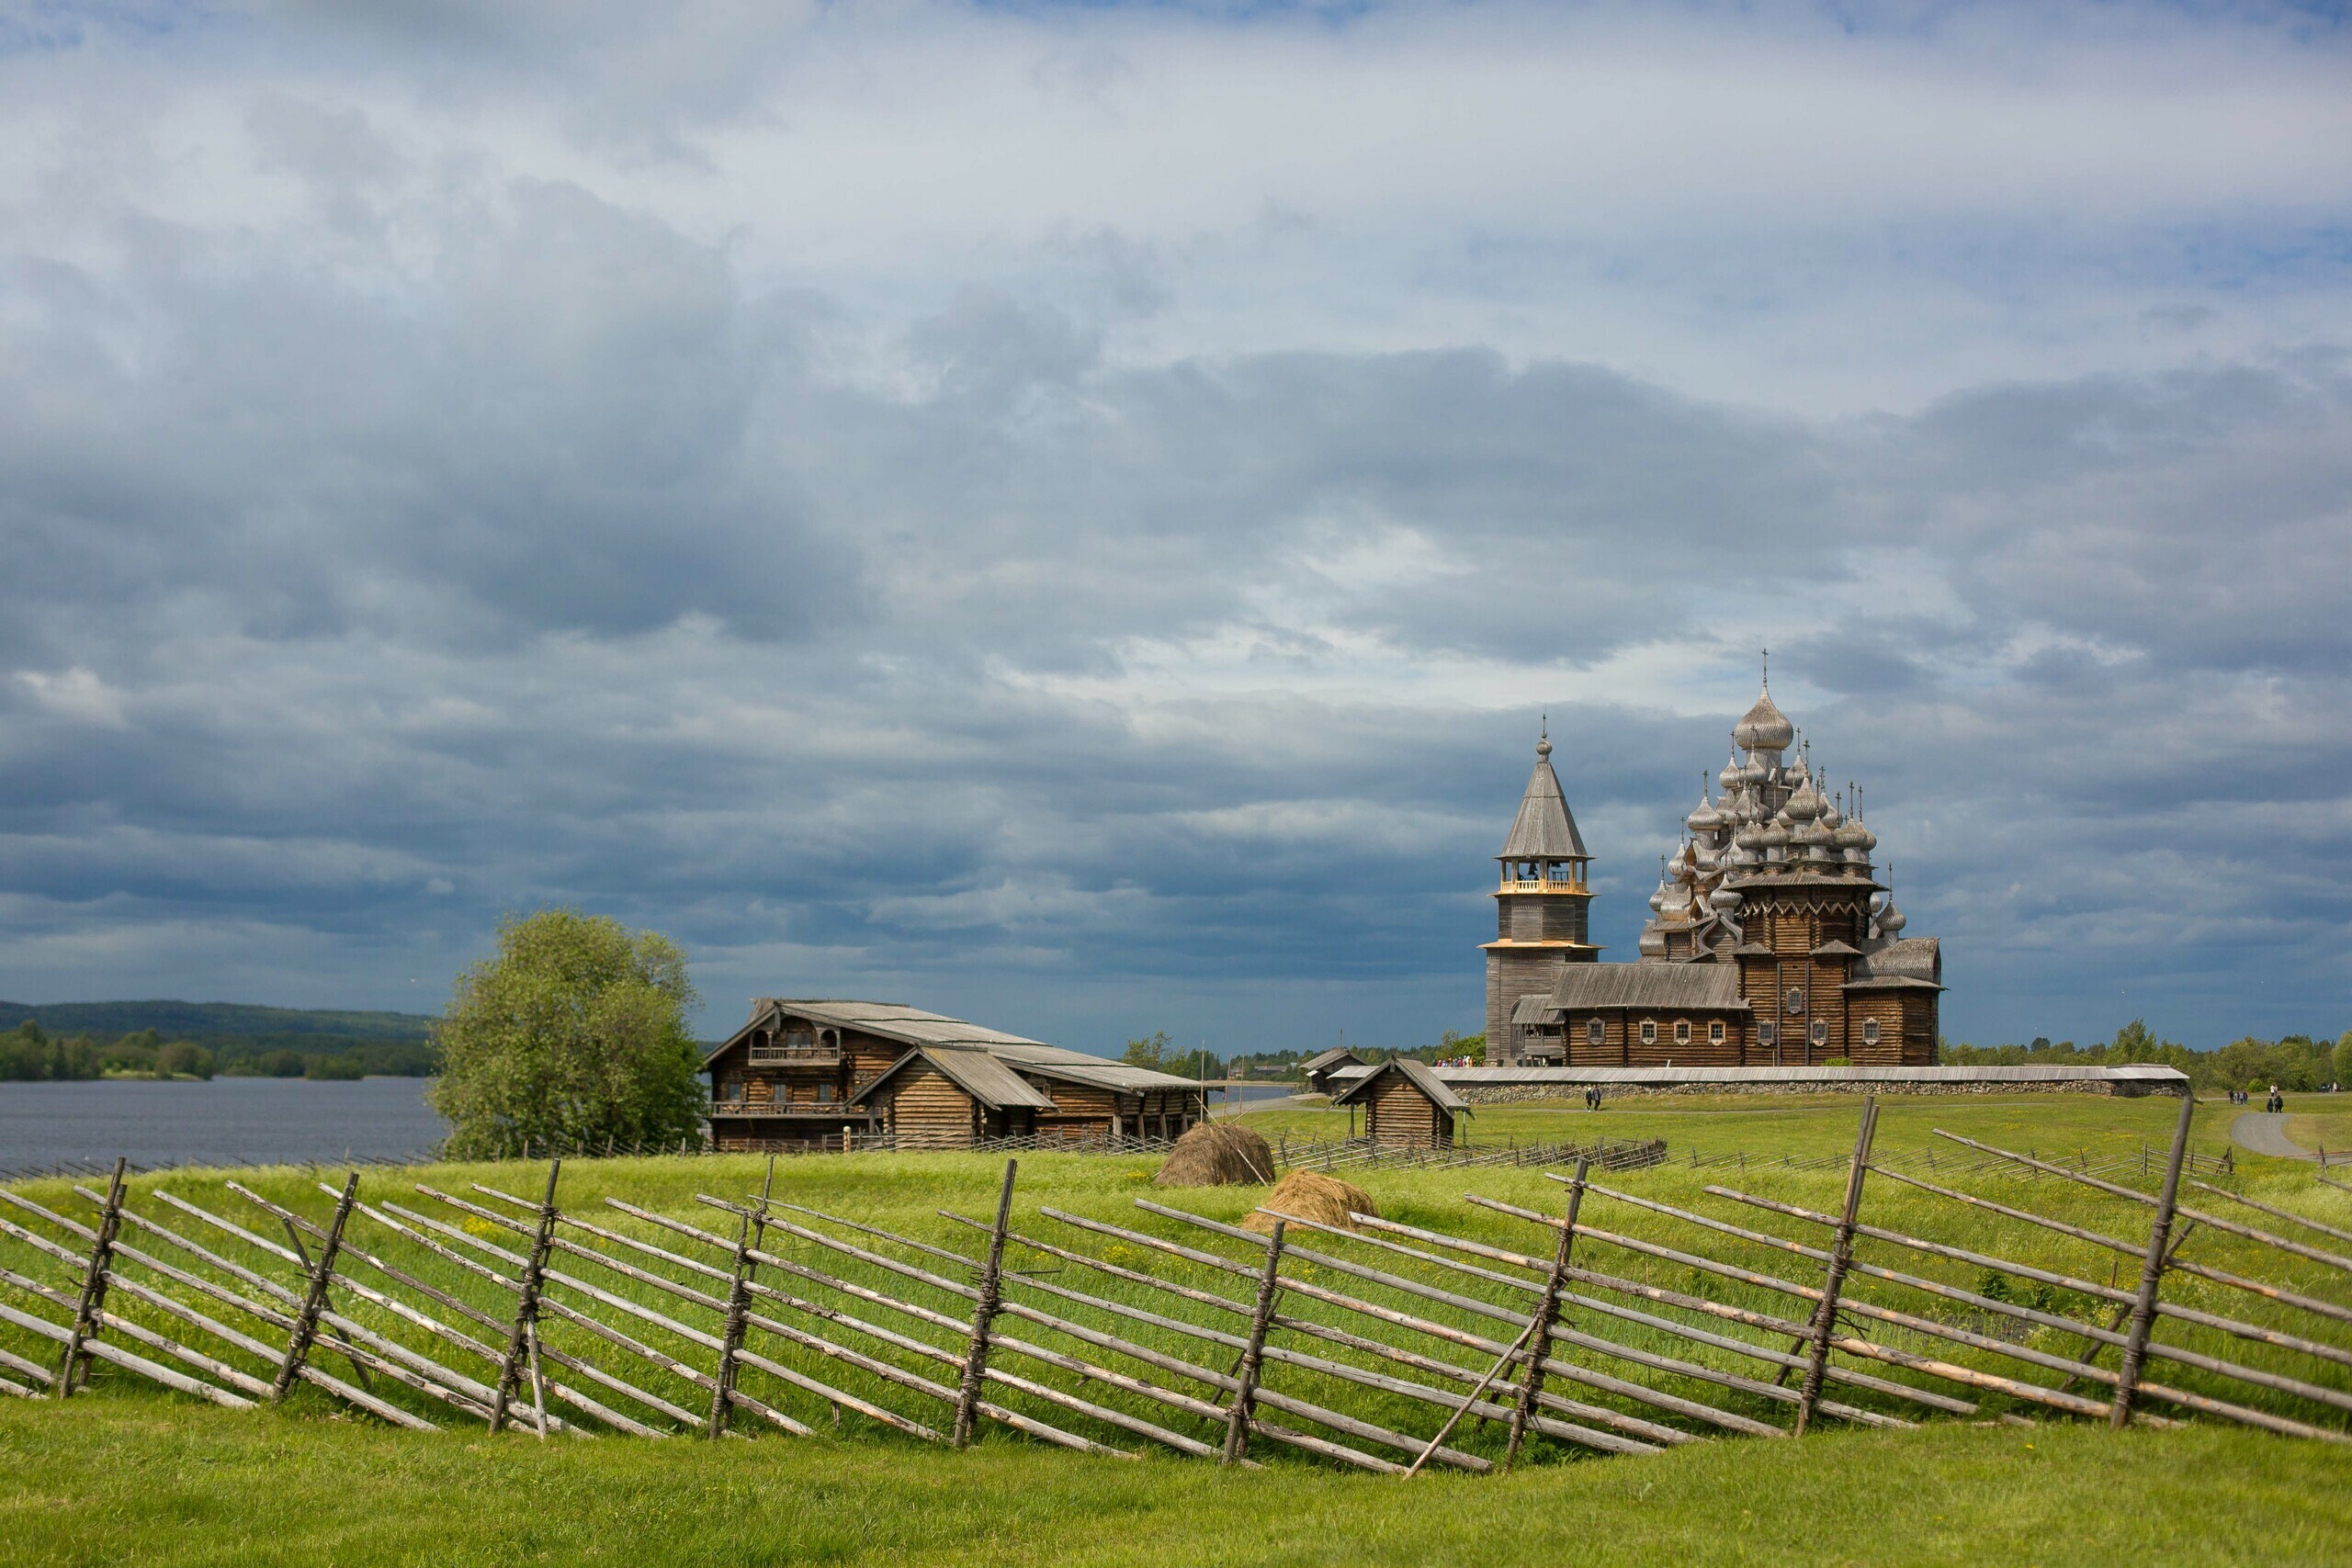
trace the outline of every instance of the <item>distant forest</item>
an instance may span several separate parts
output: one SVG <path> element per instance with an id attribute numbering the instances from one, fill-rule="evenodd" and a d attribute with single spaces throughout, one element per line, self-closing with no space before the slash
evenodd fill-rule
<path id="1" fill-rule="evenodd" d="M 233 1004 L 156 1000 L 52 1004 L 42 1008 L 0 1001 L 0 1080 L 90 1079 L 111 1076 L 210 1078 L 218 1075 L 349 1079 L 370 1075 L 424 1077 L 436 1070 L 427 1016 L 394 1012 L 294 1010 Z"/>

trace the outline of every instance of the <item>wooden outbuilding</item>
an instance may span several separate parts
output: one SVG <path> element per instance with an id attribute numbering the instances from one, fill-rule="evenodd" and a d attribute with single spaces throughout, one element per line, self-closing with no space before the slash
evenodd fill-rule
<path id="1" fill-rule="evenodd" d="M 1205 1117 L 1205 1092 L 1191 1080 L 1061 1048 L 903 1005 L 851 1000 L 769 998 L 756 1000 L 747 1023 L 711 1053 L 702 1065 L 711 1082 L 712 1144 L 724 1151 L 844 1147 L 844 1139 L 888 1133 L 915 1146 L 947 1146 L 1007 1136 L 1057 1136 L 1075 1142 L 1114 1136 L 1172 1139 Z"/>
<path id="2" fill-rule="evenodd" d="M 1362 1105 L 1364 1109 L 1364 1136 L 1375 1144 L 1448 1148 L 1455 1142 L 1456 1116 L 1470 1114 L 1470 1107 L 1426 1065 L 1408 1057 L 1391 1057 L 1340 1089 L 1330 1101 L 1334 1107 Z"/>
<path id="3" fill-rule="evenodd" d="M 1365 1066 L 1364 1060 L 1355 1053 L 1342 1047 L 1327 1051 L 1310 1058 L 1301 1065 L 1301 1072 L 1309 1092 L 1329 1094 L 1337 1091 L 1338 1086 L 1332 1075 L 1342 1068 Z"/>

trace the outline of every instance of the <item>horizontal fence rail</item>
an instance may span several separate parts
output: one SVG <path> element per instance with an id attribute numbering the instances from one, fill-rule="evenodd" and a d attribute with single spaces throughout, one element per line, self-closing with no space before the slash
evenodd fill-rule
<path id="1" fill-rule="evenodd" d="M 1757 1163 L 1673 1204 L 1630 1188 L 1619 1175 L 1659 1167 L 1663 1145 L 1617 1141 L 1447 1151 L 1442 1168 L 1540 1167 L 1564 1188 L 1547 1207 L 1469 1191 L 1459 1225 L 1261 1207 L 1251 1229 L 1148 1198 L 1112 1217 L 1016 1204 L 1018 1158 L 1008 1158 L 993 1213 L 941 1213 L 932 1238 L 788 1201 L 772 1158 L 760 1191 L 696 1193 L 684 1215 L 613 1197 L 566 1208 L 560 1157 L 524 1179 L 447 1190 L 373 1167 L 311 1182 L 300 1203 L 232 1180 L 204 1204 L 119 1162 L 59 1208 L 0 1188 L 0 1394 L 62 1402 L 130 1379 L 238 1411 L 303 1397 L 416 1432 L 471 1425 L 547 1439 L 853 1436 L 957 1449 L 991 1435 L 1120 1461 L 1157 1450 L 1227 1466 L 1303 1461 L 1407 1478 L 1430 1467 L 1481 1474 L 1539 1460 L 1645 1456 L 1698 1441 L 1795 1439 L 1824 1426 L 1899 1429 L 1935 1420 L 2222 1421 L 2339 1443 L 2352 1422 L 2352 1233 L 2196 1179 L 2183 1120 L 2171 1147 L 2121 1163 L 2005 1150 L 1944 1134 L 1936 1162 L 1874 1149 L 1875 1102 L 1866 1102 L 1852 1154 L 1826 1162 Z M 1951 1183 L 2022 1173 L 2106 1204 L 2097 1224 L 2037 1212 L 2005 1180 L 1996 1197 Z M 1291 1144 L 1293 1168 L 1374 1168 L 1388 1150 Z M 1782 1172 L 1844 1172 L 1842 1207 L 1820 1180 L 1758 1190 Z M 1871 1200 L 1899 1190 L 1906 1223 L 1887 1224 Z"/>

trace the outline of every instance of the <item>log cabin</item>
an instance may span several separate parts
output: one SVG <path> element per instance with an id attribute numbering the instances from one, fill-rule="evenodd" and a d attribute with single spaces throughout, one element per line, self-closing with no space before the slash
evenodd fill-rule
<path id="1" fill-rule="evenodd" d="M 1470 1107 L 1426 1065 L 1407 1057 L 1391 1057 L 1339 1089 L 1330 1101 L 1334 1107 L 1363 1105 L 1364 1117 L 1363 1136 L 1375 1145 L 1450 1148 L 1455 1141 L 1456 1116 L 1470 1114 Z"/>
<path id="2" fill-rule="evenodd" d="M 1342 1068 L 1365 1066 L 1364 1060 L 1352 1051 L 1342 1047 L 1322 1052 L 1301 1064 L 1300 1072 L 1309 1092 L 1328 1094 L 1337 1092 L 1332 1075 Z"/>
<path id="3" fill-rule="evenodd" d="M 1547 728 L 1538 735 L 1536 764 L 1500 855 L 1497 939 L 1486 944 L 1487 1062 L 1494 1066 L 1936 1066 L 1942 957 L 1937 939 L 1904 936 L 1905 917 L 1871 863 L 1879 840 L 1862 822 L 1859 791 L 1826 793 L 1793 726 L 1770 697 L 1769 683 L 1732 730 L 1733 755 L 1715 779 L 1720 805 L 1706 784 L 1660 878 L 1633 964 L 1604 964 L 1588 936 L 1589 861 L 1553 764 Z"/>
<path id="4" fill-rule="evenodd" d="M 1049 1136 L 1079 1143 L 1111 1136 L 1171 1139 L 1206 1117 L 1205 1091 L 1188 1079 L 1060 1048 L 903 1005 L 850 1000 L 768 998 L 756 1000 L 746 1023 L 706 1057 L 701 1068 L 711 1077 L 711 1142 L 719 1150 L 790 1150 L 843 1146 L 846 1137 L 887 1133 L 910 1146 L 967 1146 L 994 1137 Z"/>

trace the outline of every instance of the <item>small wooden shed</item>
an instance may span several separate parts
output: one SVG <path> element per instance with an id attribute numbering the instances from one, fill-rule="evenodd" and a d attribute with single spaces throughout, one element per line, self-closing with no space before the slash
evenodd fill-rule
<path id="1" fill-rule="evenodd" d="M 1363 1059 L 1352 1052 L 1342 1047 L 1327 1051 L 1309 1058 L 1301 1065 L 1301 1071 L 1309 1092 L 1329 1094 L 1337 1092 L 1338 1086 L 1331 1076 L 1341 1068 L 1364 1066 Z"/>
<path id="2" fill-rule="evenodd" d="M 1333 1095 L 1333 1106 L 1364 1106 L 1364 1135 L 1374 1144 L 1449 1148 L 1455 1141 L 1456 1116 L 1470 1114 L 1470 1107 L 1424 1064 L 1408 1057 L 1391 1057 Z"/>

